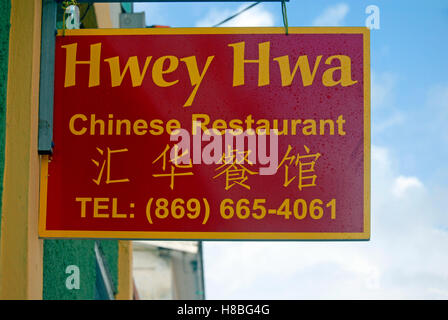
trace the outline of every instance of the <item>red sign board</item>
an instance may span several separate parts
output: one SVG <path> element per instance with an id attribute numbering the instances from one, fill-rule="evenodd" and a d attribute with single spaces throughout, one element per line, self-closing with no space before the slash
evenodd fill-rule
<path id="1" fill-rule="evenodd" d="M 56 40 L 54 115 L 54 153 L 42 164 L 40 226 L 40 237 L 156 239 L 370 239 L 370 90 L 369 31 L 365 28 L 290 28 L 287 36 L 282 28 L 196 28 L 192 29 L 68 30 Z"/>

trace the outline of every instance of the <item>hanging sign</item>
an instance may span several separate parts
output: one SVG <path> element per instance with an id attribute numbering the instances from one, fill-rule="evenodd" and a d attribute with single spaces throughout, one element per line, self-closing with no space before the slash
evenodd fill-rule
<path id="1" fill-rule="evenodd" d="M 57 35 L 54 92 L 54 153 L 43 160 L 41 182 L 40 236 L 63 238 L 188 239 L 314 239 L 325 240 L 340 239 L 367 240 L 370 236 L 370 90 L 369 31 L 365 28 L 290 28 L 287 36 L 282 28 L 195 28 L 178 29 L 65 30 L 65 36 Z"/>

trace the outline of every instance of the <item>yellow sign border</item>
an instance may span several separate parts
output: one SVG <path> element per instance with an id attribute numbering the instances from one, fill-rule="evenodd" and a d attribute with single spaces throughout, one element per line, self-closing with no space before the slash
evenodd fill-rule
<path id="1" fill-rule="evenodd" d="M 364 220 L 363 233 L 323 233 L 315 232 L 311 233 L 277 232 L 163 232 L 137 231 L 126 231 L 46 230 L 47 189 L 48 183 L 48 156 L 42 156 L 40 184 L 39 229 L 39 238 L 103 238 L 126 239 L 143 239 L 154 240 L 158 239 L 181 240 L 191 240 L 195 239 L 202 240 L 370 240 L 370 219 L 371 167 L 370 163 L 371 159 L 371 140 L 370 71 L 370 30 L 365 27 L 288 27 L 289 34 L 363 34 L 364 112 Z M 137 29 L 85 29 L 58 31 L 58 36 L 123 35 L 163 35 L 218 34 L 284 34 L 286 29 L 279 27 L 244 27 L 240 28 L 159 28 Z"/>

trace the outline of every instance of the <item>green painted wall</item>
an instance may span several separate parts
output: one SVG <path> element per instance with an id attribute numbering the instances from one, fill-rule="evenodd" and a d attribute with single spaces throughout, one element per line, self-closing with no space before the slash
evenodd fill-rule
<path id="1" fill-rule="evenodd" d="M 9 41 L 10 19 L 10 13 L 11 7 L 10 0 L 0 0 L 0 228 L 1 226 L 1 217 L 2 201 L 3 181 L 5 152 L 5 140 L 6 118 L 6 106 L 8 63 Z"/>
<path id="2" fill-rule="evenodd" d="M 113 278 L 113 284 L 115 293 L 116 292 L 118 292 L 118 240 L 104 240 L 100 241 L 100 246 L 103 252 L 107 262 L 109 270 Z"/>
<path id="3" fill-rule="evenodd" d="M 74 239 L 72 240 L 44 240 L 43 273 L 43 299 L 50 300 L 89 300 L 95 298 L 96 263 L 94 248 L 95 240 L 84 240 Z M 118 240 L 99 240 L 101 250 L 104 255 L 109 273 L 112 278 L 114 291 L 118 291 Z M 66 279 L 71 275 L 66 273 L 66 268 L 71 265 L 75 265 L 79 267 L 80 273 L 80 286 L 79 290 L 75 289 L 69 290 L 66 286 Z M 96 28 L 96 19 L 94 14 L 94 10 L 90 8 L 83 22 L 83 27 L 92 28 Z M 57 25 L 62 26 L 63 9 L 58 6 Z M 88 7 L 87 3 L 80 5 L 81 16 L 83 16 Z"/>
<path id="4" fill-rule="evenodd" d="M 95 290 L 95 268 L 94 241 L 90 240 L 44 240 L 44 247 L 43 284 L 43 299 L 58 300 L 78 300 L 93 299 Z M 80 273 L 80 290 L 75 289 L 69 290 L 66 286 L 66 279 L 70 275 L 66 273 L 66 268 L 71 265 L 75 265 L 79 267 Z"/>
<path id="5" fill-rule="evenodd" d="M 44 240 L 44 247 L 43 284 L 43 299 L 48 300 L 89 300 L 94 299 L 95 295 L 96 267 L 94 247 L 95 240 L 85 240 L 75 239 L 73 240 Z M 106 260 L 107 266 L 113 281 L 114 291 L 117 292 L 118 284 L 118 240 L 103 240 L 98 242 Z M 66 272 L 67 266 L 74 265 L 78 267 L 80 272 L 80 289 L 68 289 L 66 285 L 66 280 L 71 274 Z"/>

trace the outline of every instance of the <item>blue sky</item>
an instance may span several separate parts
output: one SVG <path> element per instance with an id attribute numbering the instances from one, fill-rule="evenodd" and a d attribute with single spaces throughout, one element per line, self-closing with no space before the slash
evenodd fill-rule
<path id="1" fill-rule="evenodd" d="M 364 12 L 368 5 L 376 5 L 380 10 L 380 29 L 371 31 L 372 115 L 372 240 L 367 242 L 206 242 L 204 246 L 206 293 L 209 299 L 436 299 L 448 299 L 448 211 L 445 206 L 448 195 L 448 61 L 448 1 L 359 1 L 291 0 L 287 5 L 289 26 L 329 25 L 334 26 L 363 26 L 368 15 Z M 251 3 L 177 3 L 135 4 L 135 11 L 146 11 L 147 25 L 158 24 L 179 27 L 212 26 L 245 7 Z M 227 24 L 227 26 L 283 26 L 280 3 L 262 3 Z"/>

